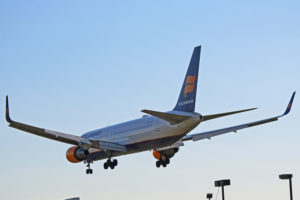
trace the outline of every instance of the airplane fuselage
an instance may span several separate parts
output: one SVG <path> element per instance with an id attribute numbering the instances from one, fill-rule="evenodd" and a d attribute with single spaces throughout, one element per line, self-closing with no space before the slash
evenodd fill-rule
<path id="1" fill-rule="evenodd" d="M 191 116 L 188 120 L 186 120 L 181 123 L 173 125 L 166 121 L 152 116 L 146 115 L 141 118 L 110 126 L 88 132 L 81 136 L 90 140 L 98 140 L 116 143 L 121 144 L 126 146 L 128 150 L 127 152 L 107 152 L 100 150 L 91 148 L 88 160 L 99 160 L 107 158 L 112 156 L 116 156 L 155 149 L 166 147 L 172 145 L 183 137 L 199 124 L 201 121 L 201 115 L 197 113 L 191 113 L 175 111 L 170 111 L 170 113 L 183 114 Z"/>

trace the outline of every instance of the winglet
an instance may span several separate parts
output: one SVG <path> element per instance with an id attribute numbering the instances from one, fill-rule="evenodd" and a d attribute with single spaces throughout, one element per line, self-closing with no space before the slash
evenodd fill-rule
<path id="1" fill-rule="evenodd" d="M 292 106 L 296 91 L 295 91 L 292 96 L 288 105 L 283 115 L 281 116 L 287 115 L 290 111 Z"/>
<path id="2" fill-rule="evenodd" d="M 9 115 L 9 109 L 8 96 L 6 96 L 6 118 L 7 122 L 12 123 L 12 121 Z"/>

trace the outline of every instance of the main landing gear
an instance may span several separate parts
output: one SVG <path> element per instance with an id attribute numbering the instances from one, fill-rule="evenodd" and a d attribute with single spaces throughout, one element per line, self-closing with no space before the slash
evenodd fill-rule
<path id="1" fill-rule="evenodd" d="M 166 157 L 165 159 L 160 158 L 160 159 L 156 161 L 156 167 L 159 168 L 161 166 L 166 167 L 170 162 L 170 158 Z"/>
<path id="2" fill-rule="evenodd" d="M 104 164 L 104 166 L 103 164 L 104 169 L 108 169 L 109 168 L 113 169 L 118 165 L 118 161 L 115 159 L 111 160 L 110 157 Z M 90 168 L 90 164 L 93 162 L 91 161 L 84 161 L 84 164 L 85 162 L 87 168 L 86 170 L 86 174 L 92 174 L 93 172 L 94 171 Z"/>
<path id="3" fill-rule="evenodd" d="M 92 162 L 87 162 L 87 165 L 88 169 L 86 169 L 86 174 L 92 174 L 93 172 L 93 171 L 90 167 L 90 163 Z"/>
<path id="4" fill-rule="evenodd" d="M 104 164 L 103 166 L 105 170 L 109 168 L 109 166 L 112 170 L 113 169 L 118 165 L 118 161 L 116 159 L 110 160 L 112 159 L 108 159 Z"/>

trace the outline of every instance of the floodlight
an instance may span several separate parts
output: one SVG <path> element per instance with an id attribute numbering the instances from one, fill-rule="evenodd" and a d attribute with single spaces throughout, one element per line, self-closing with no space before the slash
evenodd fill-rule
<path id="1" fill-rule="evenodd" d="M 283 180 L 289 180 L 289 184 L 290 194 L 290 200 L 293 200 L 292 185 L 292 179 L 293 175 L 291 174 L 282 174 L 278 176 L 280 177 L 279 178 Z"/>
<path id="2" fill-rule="evenodd" d="M 209 199 L 213 198 L 213 194 L 211 193 L 207 193 L 207 199 L 211 200 Z"/>
<path id="3" fill-rule="evenodd" d="M 229 179 L 223 179 L 225 180 L 221 180 L 215 181 L 215 187 L 222 187 L 222 199 L 225 200 L 224 187 L 225 186 L 227 186 L 231 184 Z"/>

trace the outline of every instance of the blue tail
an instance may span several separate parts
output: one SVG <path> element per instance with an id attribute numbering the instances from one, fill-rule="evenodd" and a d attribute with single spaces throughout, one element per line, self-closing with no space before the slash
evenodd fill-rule
<path id="1" fill-rule="evenodd" d="M 201 46 L 197 46 L 199 47 L 195 47 L 193 53 L 184 81 L 177 104 L 173 110 L 180 111 L 190 112 L 194 112 L 195 108 L 196 95 L 197 89 L 197 85 L 199 66 L 200 56 L 201 50 Z"/>

